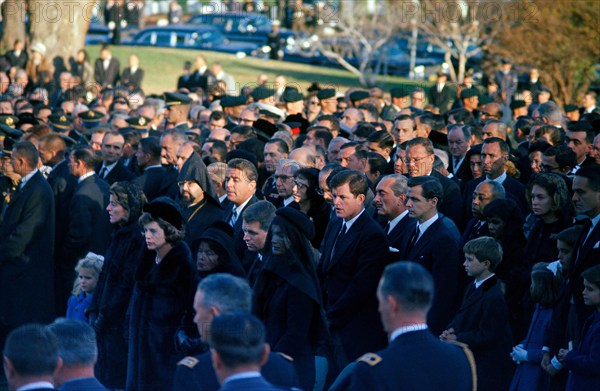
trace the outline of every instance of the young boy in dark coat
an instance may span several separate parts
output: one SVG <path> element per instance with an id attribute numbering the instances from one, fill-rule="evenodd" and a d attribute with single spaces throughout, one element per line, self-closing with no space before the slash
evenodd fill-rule
<path id="1" fill-rule="evenodd" d="M 500 245 L 495 239 L 485 236 L 467 242 L 464 247 L 465 259 L 464 266 L 468 275 L 474 278 L 474 282 L 467 287 L 461 307 L 447 329 L 439 336 L 443 340 L 452 341 L 456 340 L 469 346 L 475 358 L 479 390 L 507 390 L 512 375 L 512 364 L 509 358 L 509 353 L 511 349 L 512 336 L 508 320 L 508 312 L 499 281 L 495 276 L 494 271 L 502 259 L 502 249 Z"/>

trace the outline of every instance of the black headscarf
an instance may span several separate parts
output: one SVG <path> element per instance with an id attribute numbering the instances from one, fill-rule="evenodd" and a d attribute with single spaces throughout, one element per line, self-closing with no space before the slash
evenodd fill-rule
<path id="1" fill-rule="evenodd" d="M 192 247 L 194 261 L 197 256 L 197 252 L 201 242 L 207 242 L 213 251 L 219 255 L 219 264 L 213 269 L 209 271 L 204 271 L 200 273 L 202 278 L 215 273 L 227 273 L 238 277 L 245 278 L 246 276 L 245 272 L 238 257 L 235 252 L 232 235 L 231 228 L 227 223 L 218 222 L 207 228 L 199 238 L 195 240 Z"/>
<path id="2" fill-rule="evenodd" d="M 202 189 L 204 191 L 205 199 L 220 207 L 221 206 L 216 193 L 210 180 L 206 166 L 198 154 L 194 152 L 185 162 L 178 176 L 178 181 L 196 181 Z"/>

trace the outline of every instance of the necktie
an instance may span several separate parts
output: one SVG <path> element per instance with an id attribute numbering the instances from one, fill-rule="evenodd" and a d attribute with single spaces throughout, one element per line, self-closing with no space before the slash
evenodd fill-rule
<path id="1" fill-rule="evenodd" d="M 417 223 L 415 230 L 412 235 L 410 240 L 409 245 L 407 249 L 407 254 L 411 251 L 418 240 L 420 232 L 419 227 L 419 226 Z"/>
<path id="2" fill-rule="evenodd" d="M 107 173 L 107 168 L 105 167 L 103 167 L 100 172 L 100 176 L 103 180 L 104 179 Z"/>
<path id="3" fill-rule="evenodd" d="M 233 211 L 229 224 L 233 227 L 235 224 L 237 220 L 238 216 L 237 207 L 235 207 L 234 206 Z"/>
<path id="4" fill-rule="evenodd" d="M 390 223 L 389 220 L 384 229 L 384 232 L 387 234 L 385 235 L 389 234 L 390 227 Z"/>
<path id="5" fill-rule="evenodd" d="M 343 221 L 341 229 L 338 234 L 334 243 L 333 250 L 330 259 L 333 258 L 333 257 L 335 253 L 338 249 L 341 243 L 342 243 L 346 233 L 346 225 Z"/>

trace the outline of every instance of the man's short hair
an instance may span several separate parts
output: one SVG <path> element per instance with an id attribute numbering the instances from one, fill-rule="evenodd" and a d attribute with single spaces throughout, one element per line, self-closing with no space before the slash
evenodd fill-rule
<path id="1" fill-rule="evenodd" d="M 34 144 L 28 141 L 24 141 L 16 143 L 13 147 L 13 154 L 17 155 L 25 160 L 28 164 L 30 168 L 36 168 L 39 161 L 39 153 L 37 149 Z"/>
<path id="2" fill-rule="evenodd" d="M 509 153 L 509 147 L 507 143 L 503 140 L 501 138 L 495 137 L 491 137 L 484 140 L 483 139 L 483 144 L 485 145 L 494 143 L 498 143 L 500 148 L 503 155 Z"/>
<path id="3" fill-rule="evenodd" d="M 239 169 L 249 182 L 257 181 L 258 175 L 256 167 L 249 161 L 245 159 L 239 158 L 235 158 L 230 160 L 227 164 L 229 169 Z"/>
<path id="4" fill-rule="evenodd" d="M 463 250 L 465 254 L 469 254 L 475 256 L 479 262 L 489 261 L 490 265 L 489 270 L 493 272 L 502 261 L 503 253 L 502 247 L 496 239 L 487 236 L 483 236 L 469 241 L 464 245 Z"/>
<path id="5" fill-rule="evenodd" d="M 380 295 L 384 297 L 390 295 L 396 299 L 404 311 L 427 311 L 431 306 L 434 295 L 434 283 L 433 278 L 429 272 L 422 266 L 415 262 L 402 261 L 391 264 L 386 267 L 383 273 L 381 283 L 379 289 Z"/>
<path id="6" fill-rule="evenodd" d="M 317 118 L 317 122 L 323 121 L 327 121 L 330 122 L 330 129 L 332 132 L 339 131 L 340 129 L 340 119 L 334 115 L 328 114 L 324 115 L 322 115 Z"/>
<path id="7" fill-rule="evenodd" d="M 89 169 L 93 169 L 97 166 L 99 162 L 99 158 L 92 148 L 88 146 L 79 147 L 72 151 L 72 155 L 75 160 L 82 162 Z"/>
<path id="8" fill-rule="evenodd" d="M 554 157 L 559 169 L 563 169 L 567 167 L 572 168 L 577 164 L 577 156 L 575 152 L 565 144 L 560 144 L 546 150 L 543 154 L 543 156 L 550 157 Z"/>
<path id="9" fill-rule="evenodd" d="M 288 168 L 292 171 L 291 172 L 292 177 L 302 166 L 298 161 L 291 159 L 280 159 L 277 164 L 277 168 L 280 169 L 284 169 Z"/>
<path id="10" fill-rule="evenodd" d="M 448 133 L 455 130 L 456 129 L 460 129 L 462 132 L 465 140 L 467 143 L 470 139 L 472 134 L 472 129 L 473 129 L 470 125 L 460 124 L 453 124 L 448 127 Z"/>
<path id="11" fill-rule="evenodd" d="M 365 174 L 359 171 L 355 170 L 345 170 L 336 174 L 332 178 L 331 174 L 327 181 L 332 191 L 336 188 L 343 186 L 345 184 L 349 185 L 350 192 L 356 197 L 361 194 L 366 195 L 368 191 L 368 182 Z"/>
<path id="12" fill-rule="evenodd" d="M 399 174 L 390 174 L 390 175 L 383 176 L 381 180 L 385 179 L 389 179 L 393 180 L 391 185 L 391 189 L 394 195 L 398 197 L 402 195 L 406 195 L 408 190 L 408 178 L 403 175 Z"/>
<path id="13" fill-rule="evenodd" d="M 378 147 L 383 149 L 384 148 L 393 148 L 394 140 L 392 136 L 386 131 L 376 131 L 372 133 L 368 136 L 367 140 L 370 144 L 372 142 L 377 143 Z"/>
<path id="14" fill-rule="evenodd" d="M 141 149 L 143 153 L 150 155 L 153 160 L 158 160 L 161 156 L 161 147 L 159 141 L 154 137 L 147 137 L 149 138 L 144 138 L 140 140 L 139 144 L 139 148 Z"/>
<path id="15" fill-rule="evenodd" d="M 374 175 L 377 171 L 382 175 L 386 173 L 388 163 L 379 153 L 373 152 L 367 152 L 357 151 L 356 155 L 359 159 L 361 154 L 365 153 L 369 166 L 369 173 Z"/>
<path id="16" fill-rule="evenodd" d="M 505 138 L 507 137 L 507 133 L 508 129 L 507 124 L 503 122 L 498 120 L 490 120 L 486 122 L 484 127 L 486 127 L 490 125 L 496 125 L 497 127 L 497 132 L 503 136 Z"/>
<path id="17" fill-rule="evenodd" d="M 252 126 L 242 125 L 237 125 L 239 126 L 235 126 L 231 131 L 231 134 L 238 134 L 246 139 L 251 138 L 255 138 L 257 137 L 256 130 Z"/>
<path id="18" fill-rule="evenodd" d="M 278 152 L 284 154 L 289 154 L 289 147 L 287 143 L 287 142 L 282 139 L 278 138 L 272 138 L 265 143 L 268 144 L 276 144 L 277 146 Z"/>
<path id="19" fill-rule="evenodd" d="M 579 169 L 575 175 L 575 177 L 582 177 L 587 179 L 589 187 L 595 192 L 600 192 L 600 166 L 596 165 L 592 165 L 590 166 L 586 166 Z"/>
<path id="20" fill-rule="evenodd" d="M 265 339 L 266 335 L 265 328 L 259 319 L 247 312 L 241 312 L 227 314 L 223 314 L 214 318 L 211 325 L 209 343 L 210 347 L 216 351 L 220 359 L 227 368 L 233 369 L 241 365 L 256 364 L 260 364 L 265 351 Z"/>
<path id="21" fill-rule="evenodd" d="M 203 291 L 203 297 L 202 305 L 205 307 L 216 307 L 223 313 L 229 313 L 239 311 L 250 312 L 252 305 L 252 291 L 247 281 L 241 278 L 229 274 L 221 273 L 216 273 L 203 278 L 197 287 L 197 291 Z"/>
<path id="22" fill-rule="evenodd" d="M 97 346 L 96 335 L 93 328 L 89 325 L 83 322 L 77 320 L 61 318 L 56 320 L 48 326 L 49 330 L 56 336 L 58 344 L 58 354 L 66 367 L 70 367 L 82 365 L 94 365 L 97 359 L 98 351 Z"/>
<path id="23" fill-rule="evenodd" d="M 56 336 L 43 325 L 39 324 L 29 324 L 18 327 L 9 334 L 4 347 L 3 355 L 10 360 L 16 372 L 21 376 L 34 376 L 53 375 L 58 363 L 58 346 Z"/>
<path id="24" fill-rule="evenodd" d="M 490 202 L 491 201 L 497 199 L 504 199 L 506 196 L 506 192 L 503 186 L 499 182 L 486 179 L 476 186 L 478 187 L 484 184 L 485 184 L 491 187 L 492 193 Z"/>
<path id="25" fill-rule="evenodd" d="M 331 132 L 325 128 L 326 129 L 322 129 L 320 126 L 319 128 L 315 130 L 314 137 L 318 140 L 322 140 L 326 148 L 329 144 L 333 138 L 333 136 Z"/>
<path id="26" fill-rule="evenodd" d="M 422 195 L 425 199 L 429 200 L 434 198 L 438 198 L 438 206 L 442 202 L 443 198 L 443 188 L 440 182 L 437 178 L 429 176 L 421 176 L 419 177 L 413 177 L 409 179 L 407 184 L 409 188 L 421 186 L 422 190 Z"/>
<path id="27" fill-rule="evenodd" d="M 421 137 L 416 137 L 406 142 L 408 143 L 407 144 L 407 149 L 419 145 L 425 148 L 428 155 L 433 155 L 435 154 L 434 147 L 432 141 L 427 138 Z"/>
<path id="28" fill-rule="evenodd" d="M 557 104 L 552 101 L 547 102 L 539 105 L 536 109 L 539 114 L 539 118 L 546 118 L 549 122 L 554 123 L 562 121 L 562 113 L 560 109 Z"/>
<path id="29" fill-rule="evenodd" d="M 243 215 L 243 219 L 246 223 L 259 222 L 260 228 L 264 231 L 268 231 L 275 216 L 276 207 L 270 202 L 265 200 L 261 200 L 249 206 L 244 210 Z"/>

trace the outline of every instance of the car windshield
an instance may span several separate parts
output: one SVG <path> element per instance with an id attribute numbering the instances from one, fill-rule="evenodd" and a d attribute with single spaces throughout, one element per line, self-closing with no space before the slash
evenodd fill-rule
<path id="1" fill-rule="evenodd" d="M 224 31 L 229 32 L 241 32 L 241 33 L 258 31 L 265 32 L 269 32 L 271 28 L 271 23 L 269 19 L 262 15 L 252 15 L 248 14 L 234 15 L 227 15 L 206 14 L 202 15 L 197 15 L 191 18 L 189 22 L 191 24 L 205 24 L 215 26 Z"/>

